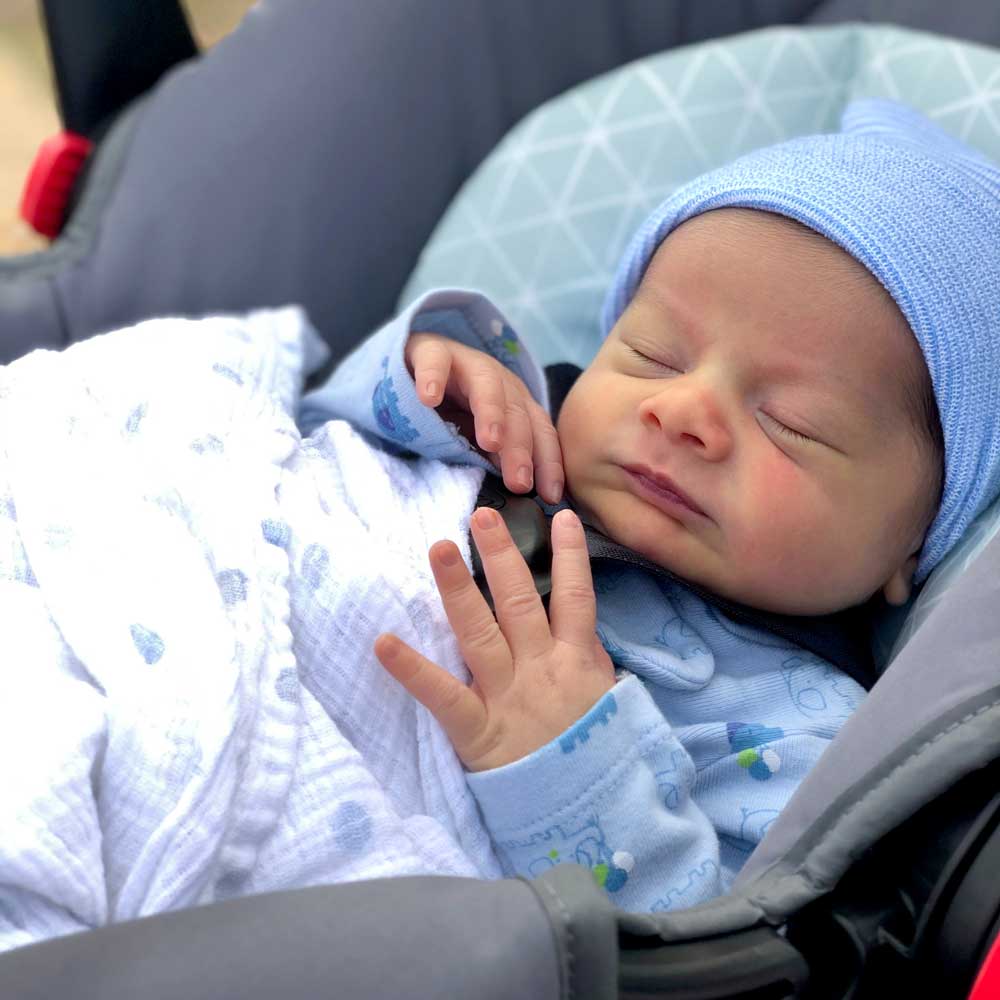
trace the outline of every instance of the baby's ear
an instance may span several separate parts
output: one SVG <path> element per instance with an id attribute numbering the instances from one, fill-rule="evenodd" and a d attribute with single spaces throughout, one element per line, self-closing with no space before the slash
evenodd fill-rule
<path id="1" fill-rule="evenodd" d="M 885 600 L 888 604 L 898 606 L 904 605 L 909 599 L 912 588 L 912 580 L 918 561 L 918 554 L 913 554 L 893 573 L 884 585 L 882 589 Z"/>

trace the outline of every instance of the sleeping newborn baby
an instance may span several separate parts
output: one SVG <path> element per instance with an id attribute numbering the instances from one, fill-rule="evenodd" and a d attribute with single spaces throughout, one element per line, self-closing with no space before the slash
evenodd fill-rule
<path id="1" fill-rule="evenodd" d="M 442 427 L 425 428 L 413 402 L 448 408 L 452 434 L 462 430 L 500 468 L 509 489 L 524 492 L 534 478 L 552 519 L 552 603 L 546 615 L 526 567 L 495 512 L 478 509 L 470 523 L 497 609 L 494 619 L 453 543 L 443 541 L 429 552 L 436 582 L 473 682 L 468 686 L 410 645 L 387 633 L 374 646 L 384 667 L 434 714 L 458 750 L 506 872 L 531 876 L 563 860 L 587 864 L 623 907 L 655 911 L 693 904 L 724 891 L 773 819 L 862 697 L 864 670 L 849 647 L 864 619 L 850 615 L 874 599 L 901 605 L 998 490 L 995 461 L 976 471 L 958 455 L 996 456 L 996 410 L 986 407 L 987 358 L 997 352 L 992 295 L 983 288 L 967 240 L 996 238 L 996 170 L 912 111 L 886 102 L 861 102 L 848 109 L 842 134 L 810 137 L 754 153 L 679 190 L 647 220 L 625 255 L 607 298 L 604 346 L 571 388 L 557 416 L 558 448 L 543 410 L 549 405 L 523 344 L 487 302 L 461 293 L 434 292 L 356 352 L 327 389 L 307 400 L 305 421 L 341 414 L 409 450 L 442 458 Z M 671 575 L 619 562 L 591 571 L 580 520 Z M 993 179 L 988 212 L 982 214 L 983 178 Z"/>
<path id="2" fill-rule="evenodd" d="M 686 185 L 656 210 L 631 243 L 608 292 L 600 351 L 562 399 L 551 399 L 545 377 L 499 311 L 480 294 L 442 289 L 425 295 L 346 357 L 325 386 L 300 399 L 303 374 L 319 365 L 323 346 L 295 309 L 193 322 L 163 319 L 0 367 L 0 761 L 0 949 L 171 909 L 277 889 L 401 875 L 536 876 L 566 861 L 583 865 L 622 909 L 655 912 L 690 906 L 726 892 L 751 852 L 874 681 L 864 612 L 878 602 L 903 603 L 1000 490 L 997 284 L 982 275 L 1000 236 L 997 169 L 915 113 L 883 101 L 850 106 L 841 131 L 763 149 Z M 502 520 L 477 502 L 487 472 L 499 472 L 511 492 L 530 493 L 551 522 L 552 580 L 547 608 Z M 474 545 L 481 557 L 496 616 L 468 572 Z"/>
<path id="3" fill-rule="evenodd" d="M 904 316 L 872 274 L 830 240 L 783 216 L 742 208 L 719 208 L 686 221 L 665 238 L 597 356 L 571 388 L 557 417 L 563 464 L 548 456 L 552 436 L 535 414 L 538 442 L 532 451 L 541 493 L 554 499 L 563 474 L 570 505 L 587 524 L 680 578 L 668 582 L 620 562 L 595 570 L 596 601 L 583 532 L 572 512 L 559 510 L 553 519 L 551 627 L 524 562 L 495 512 L 482 507 L 471 522 L 496 605 L 495 621 L 451 541 L 431 548 L 431 566 L 474 684 L 470 688 L 389 635 L 374 646 L 386 668 L 439 719 L 471 773 L 469 780 L 510 873 L 532 875 L 560 860 L 582 861 L 623 905 L 655 911 L 691 904 L 723 892 L 774 816 L 862 697 L 860 664 L 835 665 L 780 635 L 782 616 L 823 616 L 862 604 L 875 594 L 896 605 L 907 600 L 926 531 L 937 513 L 943 477 L 943 448 L 930 377 Z M 501 363 L 487 354 L 424 333 L 408 340 L 417 387 L 435 382 L 489 428 L 491 395 L 532 411 L 505 382 Z M 777 614 L 771 622 L 746 625 L 701 596 L 704 592 Z M 499 445 L 498 465 L 519 468 L 517 450 Z M 495 442 L 487 429 L 478 439 L 485 449 Z"/>

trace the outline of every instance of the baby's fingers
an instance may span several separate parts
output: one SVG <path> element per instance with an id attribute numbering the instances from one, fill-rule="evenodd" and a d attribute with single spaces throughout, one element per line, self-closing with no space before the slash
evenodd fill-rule
<path id="1" fill-rule="evenodd" d="M 411 695 L 431 712 L 445 731 L 460 756 L 464 748 L 471 746 L 486 724 L 486 713 L 484 703 L 472 690 L 439 666 L 430 661 L 394 635 L 385 632 L 375 640 L 374 653 L 383 666 Z"/>
<path id="2" fill-rule="evenodd" d="M 552 634 L 554 638 L 578 647 L 589 652 L 592 648 L 596 627 L 596 602 L 589 556 L 584 532 L 578 516 L 569 509 L 556 512 L 552 522 L 552 587 L 549 609 Z"/>
<path id="3" fill-rule="evenodd" d="M 435 408 L 442 403 L 452 368 L 452 354 L 447 345 L 438 337 L 415 334 L 412 337 L 414 344 L 412 350 L 412 364 L 415 383 L 419 399 L 424 405 Z"/>
<path id="4" fill-rule="evenodd" d="M 503 380 L 492 360 L 485 356 L 484 362 L 468 378 L 468 394 L 469 407 L 474 417 L 475 423 L 476 442 L 484 452 L 499 452 L 505 436 L 504 429 L 506 398 Z"/>
<path id="5" fill-rule="evenodd" d="M 509 489 L 518 493 L 531 489 L 534 479 L 532 457 L 533 449 L 532 424 L 526 404 L 530 397 L 523 386 L 512 381 L 507 384 L 503 442 L 500 450 L 502 478 Z"/>
<path id="6" fill-rule="evenodd" d="M 562 499 L 564 476 L 561 449 L 557 432 L 545 410 L 531 399 L 528 404 L 528 412 L 532 428 L 533 458 L 536 488 L 543 499 L 550 503 L 559 503 Z"/>

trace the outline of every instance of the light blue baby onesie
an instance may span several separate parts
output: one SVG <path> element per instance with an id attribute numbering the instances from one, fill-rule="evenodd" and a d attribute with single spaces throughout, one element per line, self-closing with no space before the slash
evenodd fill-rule
<path id="1" fill-rule="evenodd" d="M 557 738 L 525 758 L 494 770 L 467 775 L 507 872 L 531 877 L 562 861 L 588 866 L 616 904 L 631 911 L 660 911 L 690 906 L 723 893 L 807 772 L 863 698 L 865 690 L 841 670 L 763 629 L 739 625 L 687 589 L 637 568 L 615 564 L 595 571 L 599 637 L 618 669 L 618 683 L 587 714 Z M 298 422 L 305 435 L 329 419 L 343 419 L 370 433 L 375 446 L 496 471 L 456 430 L 420 402 L 402 355 L 409 332 L 436 332 L 491 354 L 523 379 L 537 401 L 549 408 L 544 375 L 493 304 L 479 294 L 441 289 L 424 296 L 364 342 L 344 360 L 325 385 L 304 398 Z"/>

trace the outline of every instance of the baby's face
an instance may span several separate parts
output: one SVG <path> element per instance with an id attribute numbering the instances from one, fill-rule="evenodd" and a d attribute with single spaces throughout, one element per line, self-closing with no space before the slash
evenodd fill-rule
<path id="1" fill-rule="evenodd" d="M 900 311 L 876 280 L 844 251 L 781 216 L 742 209 L 721 209 L 698 216 L 676 229 L 658 249 L 634 298 L 596 357 L 568 394 L 558 420 L 568 489 L 584 517 L 619 542 L 715 593 L 762 609 L 795 614 L 823 614 L 862 602 L 881 588 L 895 602 L 905 599 L 923 535 L 935 510 L 934 459 L 908 410 L 906 393 L 924 374 L 922 355 Z M 650 478 L 667 481 L 687 502 L 653 485 Z"/>

